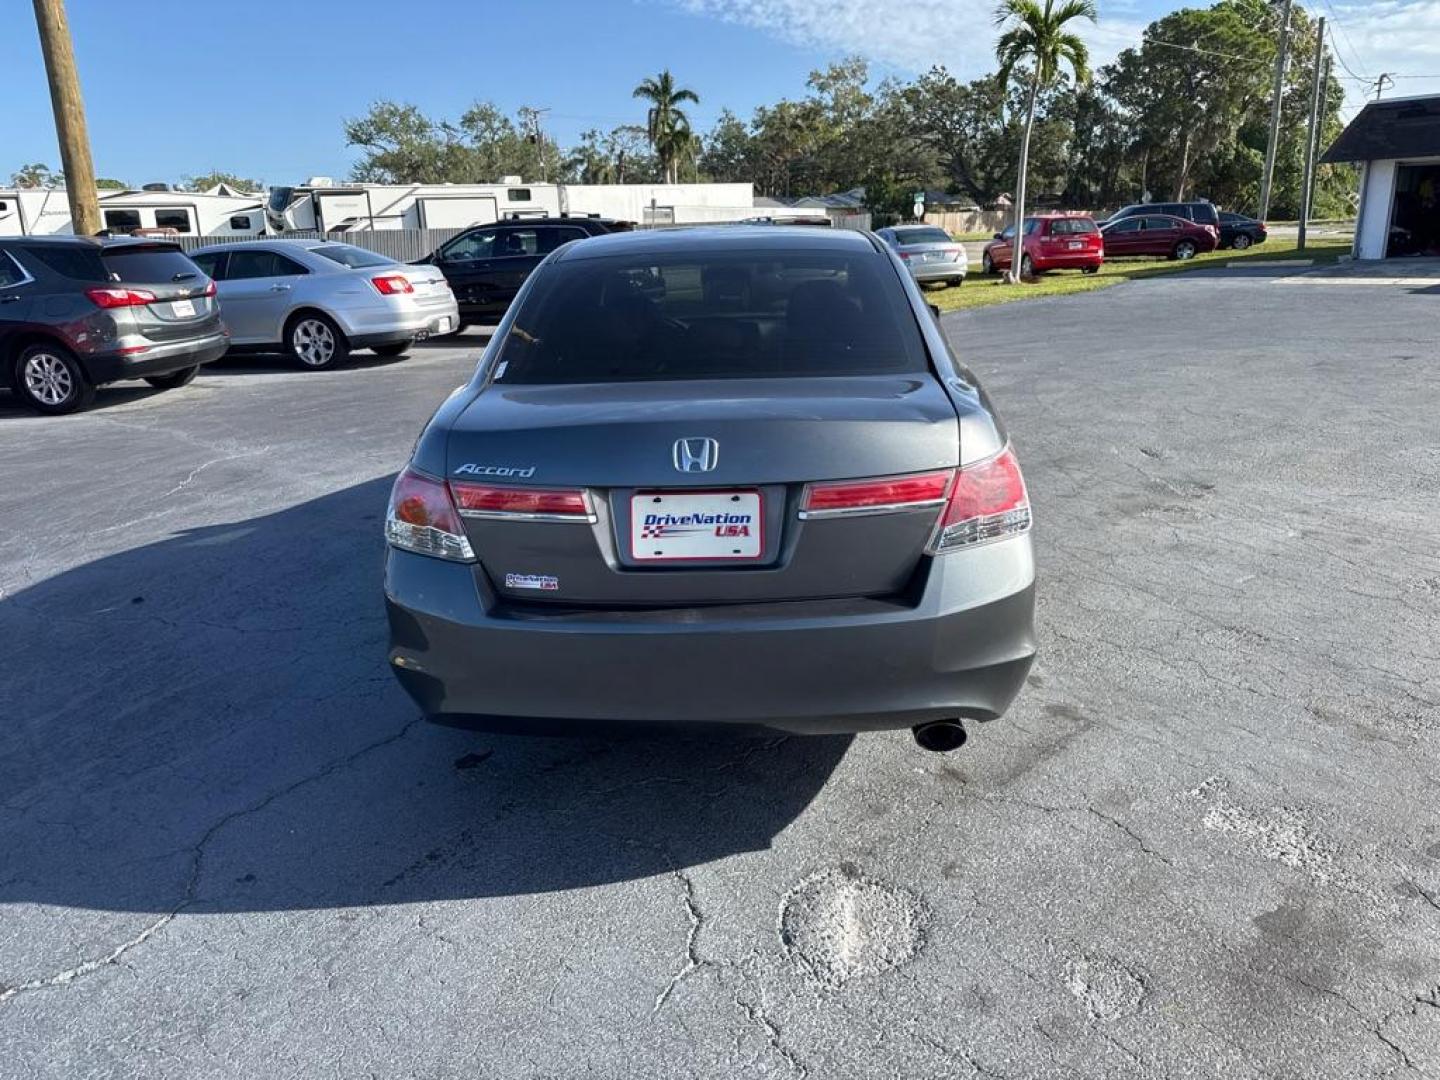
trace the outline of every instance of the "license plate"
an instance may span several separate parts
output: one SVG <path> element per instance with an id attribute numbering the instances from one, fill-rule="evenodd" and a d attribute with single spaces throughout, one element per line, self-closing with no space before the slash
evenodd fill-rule
<path id="1" fill-rule="evenodd" d="M 1071 241 L 1067 243 L 1068 250 L 1079 250 L 1083 249 L 1084 244 L 1080 241 Z"/>
<path id="2" fill-rule="evenodd" d="M 760 493 L 753 491 L 708 491 L 699 493 L 650 492 L 634 495 L 631 500 L 631 555 L 637 561 L 726 560 L 756 560 L 763 555 L 763 528 Z"/>
<path id="3" fill-rule="evenodd" d="M 172 315 L 177 318 L 190 318 L 195 316 L 196 310 L 193 302 L 189 300 L 177 300 L 172 302 L 171 307 Z"/>

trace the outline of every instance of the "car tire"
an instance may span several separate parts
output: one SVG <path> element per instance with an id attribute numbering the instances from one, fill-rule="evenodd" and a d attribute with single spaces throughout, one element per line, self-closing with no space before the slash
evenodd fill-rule
<path id="1" fill-rule="evenodd" d="M 948 284 L 958 288 L 963 286 L 965 282 L 965 276 L 959 276 L 949 280 Z"/>
<path id="2" fill-rule="evenodd" d="M 1172 253 L 1172 259 L 1180 261 L 1188 261 L 1194 258 L 1198 251 L 1195 242 L 1188 240 L 1180 240 L 1175 246 Z"/>
<path id="3" fill-rule="evenodd" d="M 1035 277 L 1036 273 L 1032 258 L 1027 254 L 1022 256 L 1020 269 L 1021 277 Z"/>
<path id="4" fill-rule="evenodd" d="M 371 351 L 375 354 L 382 357 L 397 357 L 406 354 L 412 346 L 414 342 L 407 341 L 403 342 L 372 346 Z"/>
<path id="5" fill-rule="evenodd" d="M 995 268 L 991 254 L 987 251 L 982 254 L 982 274 L 989 276 L 994 274 Z"/>
<path id="6" fill-rule="evenodd" d="M 1086 275 L 1093 275 L 1098 274 L 1100 270 L 1100 266 L 1088 266 L 1082 268 L 1082 273 Z"/>
<path id="7" fill-rule="evenodd" d="M 23 402 L 33 410 L 44 415 L 61 415 L 75 412 L 88 406 L 93 402 L 96 390 L 73 355 L 64 347 L 47 343 L 37 343 L 24 348 L 15 359 L 12 375 L 12 385 Z"/>
<path id="8" fill-rule="evenodd" d="M 297 365 L 306 370 L 327 370 L 335 367 L 347 360 L 350 349 L 347 340 L 332 320 L 317 312 L 302 312 L 291 319 L 286 328 L 285 337 L 286 350 Z"/>
<path id="9" fill-rule="evenodd" d="M 1251 246 L 1252 242 L 1251 238 L 1247 234 L 1241 233 L 1235 236 L 1232 241 L 1231 246 L 1234 250 L 1244 250 Z"/>
<path id="10" fill-rule="evenodd" d="M 198 373 L 199 366 L 195 365 L 164 376 L 147 376 L 143 380 L 151 386 L 163 391 L 184 387 L 193 381 Z"/>

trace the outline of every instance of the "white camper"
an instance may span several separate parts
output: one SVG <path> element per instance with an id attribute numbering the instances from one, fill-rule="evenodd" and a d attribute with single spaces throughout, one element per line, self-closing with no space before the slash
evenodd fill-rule
<path id="1" fill-rule="evenodd" d="M 138 231 L 183 236 L 263 236 L 266 226 L 263 198 L 260 194 L 239 192 L 222 185 L 202 193 L 175 191 L 154 184 L 153 189 L 101 191 L 98 200 L 103 228 L 116 235 L 128 235 Z M 0 235 L 52 235 L 72 233 L 68 202 L 64 189 L 26 189 L 0 192 Z"/>
<path id="2" fill-rule="evenodd" d="M 276 233 L 299 230 L 364 232 L 380 230 L 460 228 L 507 219 L 569 215 L 601 216 L 643 224 L 683 224 L 737 221 L 754 214 L 752 184 L 675 184 L 569 185 L 525 182 L 512 175 L 495 184 L 426 184 L 400 185 L 337 184 L 325 177 L 312 178 L 300 186 L 271 188 L 267 210 L 270 230 Z"/>

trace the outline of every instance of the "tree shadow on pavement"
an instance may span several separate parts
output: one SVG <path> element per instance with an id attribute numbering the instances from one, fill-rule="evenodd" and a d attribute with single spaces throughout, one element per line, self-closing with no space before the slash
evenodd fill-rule
<path id="1" fill-rule="evenodd" d="M 0 634 L 7 643 L 0 742 L 0 905 L 42 904 L 125 912 L 286 910 L 521 894 L 582 887 L 666 873 L 740 852 L 762 849 L 812 801 L 848 748 L 849 738 L 768 739 L 670 737 L 622 741 L 533 739 L 468 734 L 424 723 L 386 670 L 379 529 L 390 478 L 379 478 L 267 516 L 196 529 L 82 565 L 0 600 Z M 556 671 L 556 678 L 585 678 L 582 672 Z"/>

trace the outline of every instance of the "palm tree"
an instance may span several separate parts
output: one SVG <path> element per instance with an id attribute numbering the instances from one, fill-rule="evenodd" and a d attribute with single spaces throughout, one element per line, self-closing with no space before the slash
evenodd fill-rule
<path id="1" fill-rule="evenodd" d="M 672 75 L 667 68 L 655 77 L 647 78 L 634 88 L 632 96 L 649 101 L 646 129 L 647 136 L 664 170 L 666 183 L 676 183 L 676 161 L 689 142 L 690 127 L 688 118 L 678 105 L 683 102 L 699 103 L 698 94 L 687 88 L 678 88 Z"/>
<path id="2" fill-rule="evenodd" d="M 1064 0 L 1059 5 L 1053 0 L 1026 0 L 1002 0 L 995 12 L 995 25 L 1004 30 L 997 44 L 998 80 L 1003 88 L 1020 64 L 1030 64 L 1026 111 L 1013 207 L 1014 233 L 1009 281 L 1017 284 L 1021 277 L 1028 157 L 1037 98 L 1041 90 L 1050 87 L 1059 79 L 1061 61 L 1068 63 L 1078 85 L 1089 84 L 1088 48 L 1076 33 L 1066 30 L 1066 25 L 1079 18 L 1098 19 L 1095 0 Z"/>

